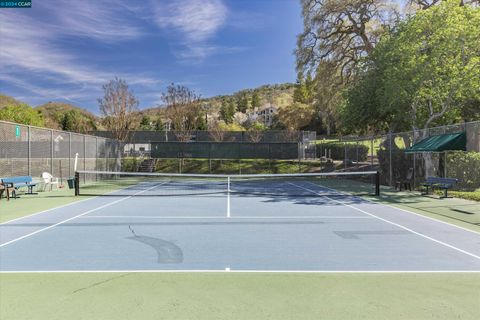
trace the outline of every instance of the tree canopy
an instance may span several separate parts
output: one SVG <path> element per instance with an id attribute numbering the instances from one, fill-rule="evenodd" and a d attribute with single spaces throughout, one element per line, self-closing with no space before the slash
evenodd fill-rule
<path id="1" fill-rule="evenodd" d="M 458 1 L 446 0 L 438 5 L 419 12 L 400 23 L 397 29 L 386 37 L 376 48 L 374 53 L 366 60 L 355 84 L 348 89 L 345 107 L 342 112 L 344 123 L 348 129 L 358 129 L 364 131 L 373 126 L 395 130 L 426 128 L 434 124 L 442 124 L 474 119 L 466 119 L 472 106 L 480 106 L 480 10 L 471 6 L 459 6 Z"/>

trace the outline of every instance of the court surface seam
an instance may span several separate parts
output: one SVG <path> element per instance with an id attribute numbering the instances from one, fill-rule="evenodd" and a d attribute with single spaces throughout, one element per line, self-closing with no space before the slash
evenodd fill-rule
<path id="1" fill-rule="evenodd" d="M 110 215 L 100 216 L 99 215 L 91 216 L 86 215 L 78 218 L 85 219 L 102 219 L 115 218 L 119 219 L 123 218 L 134 219 L 136 218 L 141 219 L 224 219 L 228 220 L 239 219 L 296 219 L 373 219 L 373 217 L 365 216 L 269 216 L 271 217 L 266 216 L 262 217 L 258 216 L 232 216 L 228 217 L 224 216 L 126 216 L 118 215 L 108 216 Z"/>
<path id="2" fill-rule="evenodd" d="M 0 274 L 39 274 L 46 273 L 98 273 L 273 273 L 322 274 L 363 274 L 437 274 L 435 273 L 446 274 L 450 273 L 455 274 L 480 274 L 480 270 L 275 270 L 253 269 L 249 270 L 233 269 L 228 270 L 222 269 L 186 269 L 182 270 L 166 269 L 153 269 L 149 270 L 135 269 L 131 270 L 54 270 L 14 271 L 0 271 Z"/>

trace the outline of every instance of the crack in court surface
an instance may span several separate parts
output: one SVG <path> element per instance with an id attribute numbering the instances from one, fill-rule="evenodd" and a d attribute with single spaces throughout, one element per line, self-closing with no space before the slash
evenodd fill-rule
<path id="1" fill-rule="evenodd" d="M 94 283 L 92 285 L 81 288 L 78 289 L 73 291 L 72 294 L 76 294 L 76 293 L 90 289 L 118 279 L 121 278 L 131 275 L 130 273 L 126 274 L 122 274 L 117 276 L 111 277 L 105 280 Z"/>

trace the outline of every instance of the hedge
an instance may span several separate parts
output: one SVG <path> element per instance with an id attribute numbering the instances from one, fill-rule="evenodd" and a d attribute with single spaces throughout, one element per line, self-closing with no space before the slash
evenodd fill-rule
<path id="1" fill-rule="evenodd" d="M 458 188 L 464 190 L 473 191 L 480 188 L 480 152 L 447 152 L 447 176 L 459 179 Z"/>

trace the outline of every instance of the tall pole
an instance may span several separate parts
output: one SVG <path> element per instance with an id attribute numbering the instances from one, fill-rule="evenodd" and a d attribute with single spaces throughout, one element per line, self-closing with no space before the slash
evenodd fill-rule
<path id="1" fill-rule="evenodd" d="M 27 165 L 28 169 L 28 175 L 31 176 L 31 127 L 29 126 L 27 127 L 28 133 L 27 141 L 28 155 L 28 161 Z M 13 175 L 13 172 L 12 173 Z"/>
<path id="2" fill-rule="evenodd" d="M 53 134 L 53 130 L 50 130 L 51 148 L 51 155 L 50 168 L 50 172 L 53 176 L 54 174 L 53 169 L 54 153 L 54 143 Z"/>
<path id="3" fill-rule="evenodd" d="M 392 174 L 393 176 L 392 156 L 392 132 L 390 131 L 388 136 L 389 138 L 389 185 L 392 186 L 393 184 L 393 179 Z"/>

